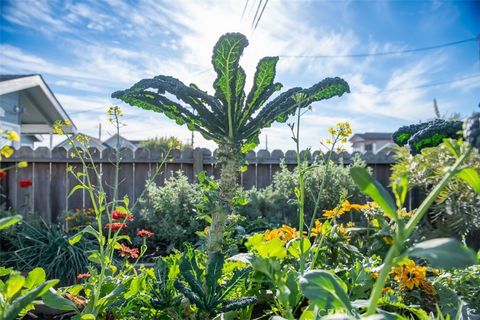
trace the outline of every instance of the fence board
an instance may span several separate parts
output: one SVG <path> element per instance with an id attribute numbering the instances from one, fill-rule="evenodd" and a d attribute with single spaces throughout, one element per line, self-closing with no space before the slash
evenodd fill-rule
<path id="1" fill-rule="evenodd" d="M 66 209 L 91 208 L 91 202 L 87 194 L 82 191 L 78 191 L 71 197 L 67 199 L 68 194 L 77 181 L 67 170 L 67 166 L 73 166 L 76 171 L 82 170 L 79 159 L 73 159 L 68 156 L 68 152 L 62 148 L 50 150 L 43 148 L 33 150 L 29 148 L 22 148 L 17 150 L 13 157 L 2 162 L 1 167 L 13 166 L 20 161 L 30 161 L 28 168 L 9 170 L 6 181 L 2 181 L 3 191 L 7 196 L 7 202 L 11 207 L 24 212 L 33 210 L 49 221 L 55 221 Z M 128 193 L 132 205 L 143 192 L 146 180 L 154 174 L 157 167 L 162 161 L 165 154 L 165 150 L 140 148 L 133 151 L 127 149 L 121 150 L 121 161 L 119 175 L 119 198 Z M 243 188 L 248 189 L 254 187 L 263 188 L 271 184 L 275 173 L 280 170 L 280 164 L 283 160 L 290 171 L 296 167 L 296 152 L 292 150 L 287 151 L 275 150 L 270 153 L 266 150 L 261 150 L 256 153 L 250 152 L 245 156 L 248 163 L 246 171 L 239 175 L 239 182 Z M 188 149 L 183 151 L 173 150 L 170 155 L 169 159 L 154 180 L 157 185 L 163 185 L 166 177 L 170 177 L 174 171 L 182 170 L 191 182 L 196 180 L 197 173 L 204 169 L 207 175 L 219 178 L 220 173 L 219 167 L 215 165 L 215 154 L 207 149 L 196 148 L 195 150 Z M 112 201 L 115 178 L 115 149 L 107 148 L 101 152 L 95 149 L 88 149 L 95 161 L 97 169 L 101 175 L 108 201 Z M 393 163 L 392 153 L 386 152 L 377 154 L 367 153 L 361 156 L 372 169 L 375 177 L 384 185 L 388 185 L 390 172 L 390 167 Z M 344 152 L 340 154 L 333 153 L 331 159 L 346 164 L 350 163 L 353 155 Z M 17 181 L 21 179 L 33 179 L 33 188 L 24 189 L 18 188 Z M 328 156 L 316 151 L 307 155 L 306 161 L 312 162 L 318 157 L 325 159 Z M 99 184 L 91 168 L 88 173 L 94 186 Z M 23 207 L 25 196 L 28 200 L 27 208 Z M 25 195 L 31 193 L 30 197 Z"/>

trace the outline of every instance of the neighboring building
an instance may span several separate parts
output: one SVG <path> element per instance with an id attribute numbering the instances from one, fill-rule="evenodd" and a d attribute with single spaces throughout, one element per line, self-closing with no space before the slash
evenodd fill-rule
<path id="1" fill-rule="evenodd" d="M 88 140 L 88 147 L 91 148 L 95 148 L 100 151 L 102 151 L 108 147 L 108 146 L 103 143 L 100 139 L 84 134 L 78 133 L 71 137 L 74 142 L 75 146 L 79 148 L 83 148 L 85 146 L 77 140 L 79 135 L 85 136 Z M 63 147 L 64 148 L 68 150 L 72 147 L 69 139 L 65 139 L 65 140 L 56 145 L 55 148 Z"/>
<path id="2" fill-rule="evenodd" d="M 353 135 L 349 140 L 351 142 L 353 151 L 363 152 L 361 153 L 369 152 L 376 153 L 383 149 L 389 147 L 393 147 L 394 143 L 392 139 L 392 133 L 369 132 L 365 133 L 358 133 Z"/>
<path id="3" fill-rule="evenodd" d="M 138 144 L 135 144 L 136 141 L 131 141 L 121 136 L 119 136 L 119 141 L 120 149 L 126 148 L 129 149 L 134 150 L 138 148 Z M 117 146 L 117 134 L 115 134 L 108 139 L 103 142 L 106 145 L 112 148 L 116 148 Z"/>
<path id="4" fill-rule="evenodd" d="M 12 130 L 17 132 L 20 137 L 20 142 L 15 143 L 13 147 L 28 146 L 33 147 L 34 143 L 42 140 L 42 134 L 53 134 L 53 123 L 57 120 L 68 120 L 72 123 L 67 133 L 76 133 L 76 127 L 41 76 L 37 74 L 30 75 L 0 75 L 0 128 L 7 130 Z"/>

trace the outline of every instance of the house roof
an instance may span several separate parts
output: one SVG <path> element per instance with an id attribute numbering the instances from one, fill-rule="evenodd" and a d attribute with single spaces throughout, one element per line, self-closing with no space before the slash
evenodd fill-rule
<path id="1" fill-rule="evenodd" d="M 0 96 L 15 92 L 19 92 L 21 101 L 20 104 L 24 108 L 21 123 L 21 132 L 28 135 L 39 134 L 48 134 L 52 132 L 53 123 L 57 120 L 70 120 L 71 126 L 67 129 L 67 133 L 75 133 L 77 129 L 66 112 L 40 74 L 29 74 L 27 75 L 0 75 Z"/>
<path id="2" fill-rule="evenodd" d="M 357 138 L 361 139 L 362 140 L 392 140 L 392 133 L 380 132 L 367 132 L 365 133 L 357 133 L 350 137 L 349 141 L 351 141 Z"/>
<path id="3" fill-rule="evenodd" d="M 80 133 L 77 133 L 71 138 L 75 141 L 77 141 L 76 137 L 80 135 L 87 137 L 89 140 L 89 145 L 93 147 L 93 146 L 103 149 L 107 147 L 101 140 L 95 137 L 88 135 Z M 67 149 L 69 149 L 70 148 L 69 139 L 66 139 L 56 145 L 55 148 L 63 147 Z"/>

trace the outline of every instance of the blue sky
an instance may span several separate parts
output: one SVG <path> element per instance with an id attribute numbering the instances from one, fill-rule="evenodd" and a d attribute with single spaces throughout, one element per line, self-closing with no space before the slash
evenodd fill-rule
<path id="1" fill-rule="evenodd" d="M 99 122 L 103 123 L 105 138 L 113 131 L 106 121 L 105 110 L 114 103 L 123 106 L 125 113 L 123 135 L 132 139 L 142 139 L 156 136 L 175 135 L 184 140 L 190 139 L 190 131 L 178 126 L 164 116 L 127 106 L 110 98 L 111 92 L 129 87 L 140 79 L 162 74 L 172 75 L 187 83 L 195 83 L 212 94 L 211 85 L 215 77 L 210 62 L 213 45 L 221 34 L 234 31 L 243 32 L 249 39 L 250 44 L 246 49 L 241 62 L 249 76 L 253 75 L 257 61 L 264 56 L 280 55 L 276 78 L 288 88 L 294 86 L 309 86 L 326 77 L 341 76 L 351 85 L 351 94 L 314 104 L 313 109 L 303 117 L 302 145 L 317 148 L 328 127 L 339 121 L 350 121 L 354 132 L 379 131 L 394 131 L 398 126 L 433 118 L 433 98 L 437 99 L 441 112 L 450 114 L 456 111 L 466 116 L 476 109 L 480 101 L 480 55 L 479 42 L 473 41 L 440 49 L 399 55 L 355 58 L 294 58 L 281 56 L 344 55 L 414 49 L 477 37 L 480 33 L 480 1 L 474 1 L 280 1 L 270 0 L 257 29 L 253 33 L 251 25 L 259 0 L 249 0 L 242 20 L 242 12 L 247 0 L 218 1 L 98 0 L 73 1 L 49 0 L 0 0 L 0 72 L 12 74 L 41 73 L 80 131 L 97 136 Z M 287 124 L 277 124 L 263 132 L 261 140 L 268 134 L 269 148 L 292 149 L 294 145 Z M 213 148 L 215 144 L 203 140 L 197 135 L 197 145 Z M 449 82 L 438 86 L 429 85 Z"/>

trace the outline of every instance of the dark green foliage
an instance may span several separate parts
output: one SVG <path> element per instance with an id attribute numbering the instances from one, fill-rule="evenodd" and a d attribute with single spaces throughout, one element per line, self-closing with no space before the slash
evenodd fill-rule
<path id="1" fill-rule="evenodd" d="M 409 139 L 419 131 L 425 128 L 429 125 L 430 122 L 424 122 L 426 123 L 414 124 L 400 127 L 398 130 L 393 133 L 392 138 L 395 143 L 400 146 L 403 146 L 407 144 Z"/>
<path id="2" fill-rule="evenodd" d="M 401 146 L 408 144 L 412 154 L 418 154 L 424 148 L 437 146 L 446 138 L 459 138 L 461 135 L 462 125 L 462 121 L 449 121 L 441 119 L 435 119 L 435 120 L 423 123 L 406 126 L 401 127 L 392 135 L 394 142 Z"/>
<path id="3" fill-rule="evenodd" d="M 409 141 L 409 144 L 412 154 L 418 154 L 423 148 L 430 147 L 434 147 L 438 145 L 446 138 L 453 138 L 455 139 L 461 137 L 462 123 L 461 121 L 440 121 L 436 120 L 432 124 L 416 133 Z"/>
<path id="4" fill-rule="evenodd" d="M 248 44 L 246 37 L 238 33 L 227 33 L 220 38 L 213 50 L 212 63 L 217 76 L 213 86 L 215 90 L 215 95 L 211 96 L 194 85 L 187 86 L 173 77 L 160 75 L 151 79 L 143 79 L 129 89 L 113 93 L 112 97 L 120 99 L 129 104 L 145 109 L 163 113 L 178 124 L 186 124 L 190 130 L 199 131 L 205 138 L 213 140 L 219 144 L 227 142 L 231 144 L 239 151 L 244 144 L 251 147 L 258 143 L 258 136 L 261 129 L 269 126 L 275 121 L 283 122 L 299 108 L 305 107 L 316 101 L 327 99 L 336 96 L 340 96 L 349 91 L 349 85 L 341 78 L 328 78 L 307 89 L 293 88 L 281 94 L 261 108 L 274 93 L 282 88 L 282 84 L 274 82 L 278 57 L 265 57 L 259 61 L 255 75 L 252 89 L 247 96 L 244 90 L 246 75 L 243 69 L 239 66 L 239 61 L 244 49 Z M 167 98 L 167 94 L 174 95 L 178 102 Z M 196 114 L 189 110 L 189 106 L 195 110 Z M 255 117 L 255 111 L 259 111 Z"/>
<path id="5" fill-rule="evenodd" d="M 249 268 L 235 270 L 232 277 L 221 284 L 224 262 L 224 258 L 222 254 L 217 252 L 212 255 L 206 268 L 201 268 L 198 264 L 197 259 L 190 251 L 184 255 L 180 264 L 180 273 L 185 281 L 177 280 L 174 287 L 183 294 L 190 302 L 209 315 L 213 315 L 222 312 L 239 310 L 255 303 L 256 303 L 256 297 L 245 297 L 229 300 L 228 295 L 236 286 L 241 284 L 246 278 L 250 271 Z"/>
<path id="6" fill-rule="evenodd" d="M 479 114 L 478 112 L 473 114 L 464 121 L 463 127 L 464 133 L 464 137 L 466 141 L 480 152 L 480 112 Z"/>
<path id="7" fill-rule="evenodd" d="M 164 310 L 168 308 L 175 307 L 179 306 L 181 302 L 181 296 L 176 291 L 174 287 L 174 281 L 169 275 L 173 266 L 168 261 L 163 261 L 169 259 L 168 257 L 166 258 L 159 257 L 156 261 L 154 266 L 155 280 L 153 283 L 153 287 L 150 292 L 151 296 L 151 304 L 153 308 L 160 310 Z"/>
<path id="8" fill-rule="evenodd" d="M 19 270 L 30 270 L 36 267 L 41 267 L 47 272 L 47 278 L 53 278 L 60 279 L 62 285 L 73 284 L 78 274 L 87 272 L 87 267 L 89 263 L 87 259 L 88 251 L 92 248 L 90 241 L 85 237 L 76 246 L 71 246 L 68 242 L 69 234 L 65 233 L 60 226 L 55 224 L 50 225 L 41 220 L 35 220 L 33 221 L 20 223 L 6 232 L 3 232 L 0 239 L 1 244 L 0 259 L 2 266 L 12 266 Z"/>

